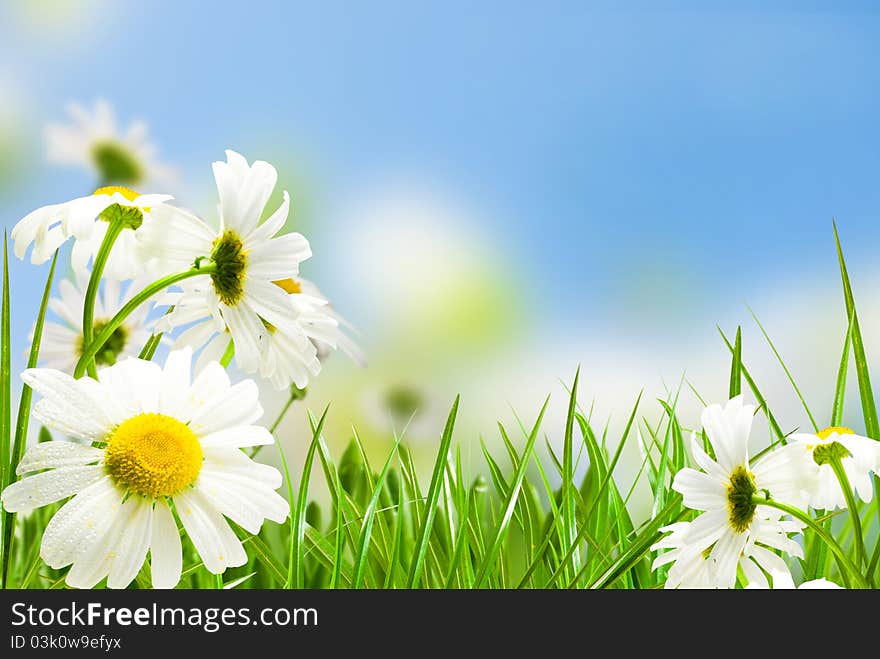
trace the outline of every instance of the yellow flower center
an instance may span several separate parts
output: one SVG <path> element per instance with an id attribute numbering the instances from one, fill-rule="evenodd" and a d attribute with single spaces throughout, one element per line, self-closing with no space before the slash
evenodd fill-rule
<path id="1" fill-rule="evenodd" d="M 107 186 L 99 188 L 92 194 L 97 195 L 104 195 L 111 196 L 115 193 L 118 193 L 129 201 L 133 201 L 141 195 L 127 187 L 114 185 L 112 186 Z"/>
<path id="2" fill-rule="evenodd" d="M 104 464 L 107 471 L 116 483 L 124 489 L 151 499 L 172 496 L 193 483 L 200 472 L 203 456 L 199 441 L 191 429 L 177 419 L 165 415 L 153 413 L 142 413 L 123 422 L 112 434 L 105 452 Z"/>
<path id="3" fill-rule="evenodd" d="M 830 426 L 816 433 L 817 437 L 818 437 L 822 440 L 828 439 L 832 434 L 844 435 L 847 434 L 855 434 L 853 430 L 847 427 Z"/>
<path id="4" fill-rule="evenodd" d="M 273 283 L 289 294 L 298 294 L 302 293 L 302 288 L 300 283 L 291 278 L 281 280 L 273 281 Z"/>

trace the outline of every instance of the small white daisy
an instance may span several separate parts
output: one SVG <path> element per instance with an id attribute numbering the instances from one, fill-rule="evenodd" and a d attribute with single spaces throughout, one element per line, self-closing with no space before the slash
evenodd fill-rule
<path id="1" fill-rule="evenodd" d="M 813 475 L 812 485 L 809 490 L 809 503 L 813 508 L 829 510 L 846 507 L 846 501 L 839 482 L 831 466 L 822 455 L 831 451 L 838 451 L 844 471 L 855 494 L 865 502 L 870 502 L 874 494 L 870 474 L 880 472 L 880 442 L 857 435 L 851 429 L 843 427 L 830 427 L 816 433 L 795 433 L 789 439 L 789 447 L 805 452 L 809 457 L 807 464 Z"/>
<path id="2" fill-rule="evenodd" d="M 59 297 L 50 298 L 49 306 L 59 317 L 62 322 L 45 322 L 39 353 L 43 366 L 60 370 L 72 375 L 83 350 L 83 339 L 82 324 L 84 301 L 90 273 L 86 270 L 75 270 L 73 280 L 65 279 L 59 283 Z M 111 365 L 125 357 L 136 357 L 149 339 L 151 333 L 146 321 L 150 309 L 150 305 L 142 305 L 131 313 L 113 334 L 95 358 L 98 368 Z M 133 294 L 140 291 L 148 282 L 134 281 L 125 286 L 112 279 L 105 279 L 95 301 L 94 332 L 96 336 L 110 319 L 120 310 Z"/>
<path id="3" fill-rule="evenodd" d="M 289 195 L 285 190 L 281 206 L 261 225 L 260 218 L 277 180 L 276 169 L 264 161 L 255 161 L 252 166 L 238 153 L 227 151 L 227 162 L 214 162 L 213 168 L 220 199 L 220 230 L 216 230 L 191 213 L 167 205 L 154 210 L 151 223 L 138 233 L 144 256 L 161 260 L 168 272 L 185 270 L 199 259 L 209 258 L 217 269 L 201 281 L 197 278 L 187 282 L 172 314 L 163 319 L 161 328 L 167 329 L 198 321 L 180 343 L 198 346 L 214 337 L 209 354 L 224 350 L 228 341 L 224 335 L 227 331 L 234 344 L 236 363 L 247 373 L 259 372 L 265 377 L 273 377 L 281 364 L 300 371 L 300 376 L 317 373 L 320 368 L 315 349 L 299 323 L 298 314 L 287 293 L 276 282 L 297 275 L 300 263 L 311 256 L 310 244 L 299 232 L 275 236 L 286 222 L 289 208 Z M 281 361 L 272 346 L 294 354 Z M 281 348 L 280 336 L 287 341 Z"/>
<path id="4" fill-rule="evenodd" d="M 21 378 L 43 397 L 34 407 L 34 417 L 49 427 L 95 446 L 69 441 L 52 441 L 31 446 L 17 467 L 16 474 L 27 476 L 3 490 L 2 503 L 7 511 L 23 513 L 74 495 L 52 518 L 44 532 L 39 554 L 50 567 L 58 569 L 71 565 L 65 581 L 72 587 L 91 588 L 106 577 L 109 588 L 124 588 L 133 581 L 150 552 L 152 583 L 155 588 L 173 588 L 181 578 L 182 552 L 175 512 L 208 570 L 216 575 L 247 562 L 246 552 L 224 516 L 256 535 L 266 518 L 282 523 L 289 513 L 288 503 L 274 491 L 283 483 L 277 469 L 251 461 L 240 448 L 273 443 L 273 437 L 264 427 L 253 424 L 262 414 L 256 383 L 249 379 L 233 385 L 219 363 L 210 364 L 191 381 L 191 351 L 173 351 L 163 367 L 140 359 L 127 359 L 100 371 L 98 381 L 88 378 L 77 380 L 54 369 L 27 369 Z"/>
<path id="5" fill-rule="evenodd" d="M 118 130 L 112 107 L 104 100 L 97 100 L 92 112 L 77 104 L 68 105 L 67 111 L 71 120 L 70 124 L 48 124 L 45 129 L 47 159 L 52 163 L 85 167 L 93 172 L 102 185 L 142 186 L 146 183 L 157 185 L 168 185 L 176 178 L 172 169 L 156 160 L 156 148 L 149 140 L 145 123 L 135 120 L 123 133 Z"/>
<path id="6" fill-rule="evenodd" d="M 736 569 L 742 557 L 751 558 L 767 572 L 777 564 L 765 547 L 782 550 L 792 555 L 802 557 L 802 548 L 788 536 L 804 527 L 800 522 L 783 520 L 781 511 L 756 504 L 752 498 L 762 492 L 769 492 L 774 499 L 800 506 L 805 501 L 804 484 L 804 457 L 792 451 L 772 451 L 751 466 L 748 455 L 748 442 L 755 410 L 755 406 L 743 404 L 742 396 L 738 396 L 723 406 L 711 405 L 702 412 L 702 423 L 716 456 L 715 461 L 705 453 L 694 436 L 690 440 L 694 460 L 701 470 L 685 468 L 676 473 L 672 488 L 683 495 L 683 505 L 703 512 L 693 521 L 681 537 L 682 557 L 690 559 L 696 554 L 706 552 L 717 588 L 732 588 L 736 581 Z"/>
<path id="7" fill-rule="evenodd" d="M 124 226 L 114 245 L 104 271 L 104 276 L 120 280 L 133 278 L 143 274 L 146 263 L 140 257 L 140 251 L 136 249 L 135 234 L 142 226 L 149 223 L 151 211 L 161 208 L 172 196 L 159 194 L 139 194 L 120 185 L 100 188 L 90 195 L 59 204 L 45 206 L 31 212 L 16 224 L 11 233 L 14 244 L 14 253 L 21 260 L 32 243 L 31 263 L 40 264 L 51 258 L 55 250 L 71 237 L 75 239 L 70 262 L 75 269 L 84 269 L 97 252 L 106 234 L 110 220 L 123 221 Z"/>
<path id="8" fill-rule="evenodd" d="M 778 589 L 789 590 L 793 589 L 806 590 L 844 589 L 840 585 L 824 578 L 816 579 L 803 582 L 796 587 L 790 572 L 786 571 L 777 571 L 771 572 L 772 585 L 765 579 L 754 582 L 749 582 L 746 587 L 748 589 Z"/>

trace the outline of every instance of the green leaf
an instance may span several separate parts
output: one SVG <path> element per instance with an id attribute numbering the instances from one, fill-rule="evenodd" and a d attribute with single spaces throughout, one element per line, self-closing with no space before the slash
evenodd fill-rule
<path id="1" fill-rule="evenodd" d="M 840 269 L 847 314 L 851 321 L 851 342 L 859 386 L 860 396 L 867 436 L 880 440 L 880 425 L 871 384 L 865 348 L 861 332 L 850 281 L 845 262 L 836 224 L 833 222 L 833 227 Z"/>
<path id="2" fill-rule="evenodd" d="M 15 469 L 23 456 L 27 436 L 33 391 L 26 383 L 22 388 L 17 417 L 14 442 L 11 454 L 7 485 L 15 482 Z M 56 249 L 45 286 L 33 332 L 31 347 L 27 364 L 27 368 L 33 368 L 37 366 L 46 311 L 51 291 L 58 254 Z M 3 535 L 3 556 L 9 555 L 11 550 L 15 515 L 4 510 Z M 7 584 L 9 562 L 4 560 L 3 567 L 2 584 Z"/>
<path id="3" fill-rule="evenodd" d="M 742 385 L 741 381 L 742 377 L 742 345 L 741 328 L 739 325 L 737 328 L 731 366 L 729 388 L 729 398 L 732 399 L 741 394 Z"/>
<path id="4" fill-rule="evenodd" d="M 425 512 L 414 549 L 414 554 L 407 581 L 407 588 L 417 588 L 422 571 L 428 547 L 429 539 L 435 516 L 454 426 L 461 396 L 456 396 L 444 429 L 424 508 Z"/>

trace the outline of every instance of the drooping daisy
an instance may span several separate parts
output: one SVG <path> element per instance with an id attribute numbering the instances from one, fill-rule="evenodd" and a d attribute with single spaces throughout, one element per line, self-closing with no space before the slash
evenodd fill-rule
<path id="1" fill-rule="evenodd" d="M 356 364 L 362 367 L 366 366 L 366 358 L 362 350 L 345 330 L 355 333 L 355 328 L 337 312 L 315 283 L 304 278 L 290 279 L 277 283 L 289 293 L 294 304 L 301 309 L 306 318 L 303 322 L 307 334 L 317 348 L 318 358 L 323 362 L 336 347 L 347 355 Z M 328 322 L 328 318 L 335 321 L 335 323 Z"/>
<path id="2" fill-rule="evenodd" d="M 266 321 L 261 321 L 266 331 L 261 338 L 259 367 L 258 371 L 261 377 L 271 382 L 274 388 L 282 390 L 293 384 L 302 390 L 307 386 L 309 378 L 319 373 L 321 365 L 317 355 L 317 348 L 310 340 L 305 330 L 310 315 L 304 315 L 294 306 L 297 322 L 277 328 Z M 176 326 L 193 321 L 193 315 L 201 316 L 196 320 L 174 340 L 174 347 L 190 347 L 195 351 L 201 350 L 196 366 L 199 371 L 205 363 L 221 360 L 231 341 L 230 332 L 222 320 L 213 315 L 205 315 L 204 298 L 210 284 L 194 281 L 183 283 L 183 293 L 171 293 L 163 297 L 163 302 L 173 306 L 173 310 L 157 322 L 157 330 L 165 332 L 170 331 Z"/>
<path id="3" fill-rule="evenodd" d="M 783 521 L 781 511 L 756 504 L 752 497 L 766 491 L 776 500 L 801 506 L 805 500 L 805 458 L 792 451 L 772 451 L 752 465 L 748 455 L 748 443 L 755 407 L 743 403 L 742 395 L 730 400 L 725 406 L 711 405 L 703 411 L 701 420 L 716 456 L 715 461 L 705 453 L 694 436 L 690 441 L 694 460 L 701 470 L 685 468 L 676 473 L 672 488 L 683 495 L 683 505 L 702 512 L 691 524 L 681 538 L 684 557 L 708 551 L 707 557 L 713 564 L 714 579 L 718 587 L 729 588 L 735 585 L 737 566 L 743 556 L 753 558 L 766 572 L 778 565 L 766 547 L 778 549 L 795 556 L 803 556 L 802 548 L 788 536 L 803 528 L 799 521 Z"/>
<path id="4" fill-rule="evenodd" d="M 790 438 L 789 449 L 804 451 L 809 457 L 807 463 L 813 475 L 812 485 L 809 489 L 809 503 L 813 508 L 829 510 L 840 507 L 846 507 L 846 501 L 839 482 L 828 459 L 832 451 L 837 453 L 850 484 L 856 495 L 865 502 L 871 502 L 873 495 L 873 490 L 870 473 L 880 471 L 880 442 L 857 435 L 851 429 L 843 427 L 829 427 L 815 434 L 805 433 L 795 433 Z"/>
<path id="5" fill-rule="evenodd" d="M 40 264 L 51 258 L 55 250 L 71 237 L 75 238 L 70 261 L 75 269 L 85 269 L 90 259 L 97 253 L 111 221 L 122 221 L 124 226 L 114 245 L 104 271 L 105 276 L 119 280 L 130 279 L 142 274 L 147 263 L 141 259 L 141 253 L 136 248 L 135 233 L 150 221 L 150 212 L 162 207 L 172 196 L 160 194 L 139 194 L 120 185 L 100 188 L 90 195 L 59 204 L 45 206 L 31 212 L 16 224 L 11 233 L 14 244 L 14 253 L 21 260 L 32 243 L 31 263 Z"/>
<path id="6" fill-rule="evenodd" d="M 49 306 L 59 317 L 62 322 L 45 322 L 40 347 L 40 358 L 44 366 L 73 374 L 75 367 L 83 352 L 83 340 L 82 323 L 84 302 L 89 276 L 88 270 L 75 270 L 73 279 L 65 279 L 59 283 L 60 297 L 50 299 Z M 140 306 L 130 314 L 113 334 L 95 358 L 98 369 L 113 364 L 125 357 L 136 357 L 149 338 L 150 330 L 146 321 L 150 308 L 147 304 Z M 132 296 L 151 282 L 134 280 L 125 286 L 112 279 L 105 279 L 101 290 L 95 300 L 94 335 L 98 334 L 106 324 Z"/>
<path id="7" fill-rule="evenodd" d="M 54 369 L 27 369 L 21 378 L 43 397 L 34 407 L 33 416 L 49 427 L 95 446 L 68 441 L 52 441 L 31 446 L 15 471 L 25 477 L 2 492 L 2 502 L 7 511 L 25 512 L 74 495 L 52 518 L 44 532 L 39 555 L 55 569 L 71 566 L 65 581 L 73 587 L 92 588 L 106 576 L 109 588 L 124 588 L 136 577 L 149 551 L 153 587 L 175 587 L 181 576 L 182 552 L 175 512 L 208 570 L 216 575 L 248 561 L 243 546 L 224 517 L 257 534 L 265 518 L 281 523 L 288 515 L 288 504 L 275 491 L 283 482 L 277 469 L 251 461 L 240 448 L 273 443 L 272 434 L 254 423 L 262 414 L 256 384 L 249 379 L 232 385 L 223 367 L 213 362 L 190 381 L 191 351 L 172 351 L 163 367 L 140 359 L 127 359 L 99 371 L 99 379 L 76 379 Z"/>
<path id="8" fill-rule="evenodd" d="M 141 186 L 145 184 L 168 185 L 174 178 L 173 169 L 156 161 L 156 148 L 149 140 L 145 123 L 136 120 L 123 132 L 118 130 L 113 110 L 107 101 L 101 99 L 95 103 L 92 112 L 77 104 L 68 105 L 67 111 L 72 123 L 68 124 L 48 124 L 45 129 L 47 159 L 52 163 L 81 166 L 93 171 L 101 185 Z"/>
<path id="9" fill-rule="evenodd" d="M 284 359 L 283 364 L 297 363 L 308 372 L 315 374 L 320 367 L 315 350 L 299 323 L 297 311 L 290 301 L 288 293 L 275 283 L 297 275 L 300 263 L 312 255 L 307 241 L 299 232 L 275 236 L 287 220 L 290 197 L 285 190 L 281 206 L 261 225 L 259 219 L 277 181 L 276 169 L 264 161 L 255 161 L 251 166 L 238 152 L 226 151 L 227 162 L 214 162 L 213 168 L 220 199 L 220 227 L 217 231 L 191 213 L 167 205 L 154 210 L 152 222 L 137 234 L 145 257 L 159 259 L 168 272 L 188 269 L 199 259 L 209 258 L 217 269 L 199 283 L 198 278 L 189 280 L 174 312 L 164 319 L 164 326 L 171 327 L 211 318 L 213 323 L 199 322 L 183 343 L 197 343 L 228 332 L 234 344 L 236 363 L 246 372 L 273 376 L 281 363 L 268 346 L 279 343 L 277 337 L 289 338 L 283 349 L 297 354 L 297 359 Z M 215 337 L 216 346 L 225 348 L 226 340 Z"/>

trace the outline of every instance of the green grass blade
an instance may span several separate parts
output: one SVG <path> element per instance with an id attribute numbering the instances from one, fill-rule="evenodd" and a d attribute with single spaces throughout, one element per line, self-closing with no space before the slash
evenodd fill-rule
<path id="1" fill-rule="evenodd" d="M 771 412 L 763 395 L 744 364 L 741 361 L 741 371 L 752 392 L 755 397 L 759 407 L 764 409 L 769 424 L 778 441 L 785 443 L 785 435 L 774 416 Z M 732 353 L 735 349 L 719 326 L 717 329 L 729 351 Z"/>
<path id="2" fill-rule="evenodd" d="M 880 440 L 880 425 L 871 384 L 865 348 L 861 332 L 849 276 L 847 270 L 837 229 L 836 223 L 833 223 L 833 227 L 840 269 L 847 314 L 852 326 L 851 341 L 859 386 L 860 396 L 867 436 Z"/>
<path id="3" fill-rule="evenodd" d="M 741 328 L 739 325 L 737 328 L 731 366 L 729 388 L 729 398 L 731 399 L 741 394 L 742 386 L 742 345 Z"/>
<path id="4" fill-rule="evenodd" d="M 577 402 L 577 394 L 580 368 L 578 368 L 572 385 L 566 419 L 563 450 L 562 479 L 562 528 L 565 547 L 574 543 L 577 536 L 577 532 L 575 512 L 575 503 L 572 491 L 574 487 L 574 478 L 572 457 L 573 451 L 573 432 Z M 578 555 L 572 555 L 572 567 L 576 572 L 579 568 Z"/>
<path id="5" fill-rule="evenodd" d="M 747 307 L 751 315 L 781 366 L 794 390 L 806 413 L 814 429 L 818 431 L 819 427 L 807 403 L 790 370 L 760 321 L 755 313 L 748 305 Z"/>
<path id="6" fill-rule="evenodd" d="M 11 445 L 11 338 L 10 315 L 10 293 L 8 263 L 8 250 L 6 233 L 4 233 L 3 274 L 2 297 L 2 312 L 0 312 L 0 383 L 2 383 L 2 392 L 0 392 L 0 490 L 5 489 L 11 479 L 11 473 L 13 469 L 9 453 Z"/>
<path id="7" fill-rule="evenodd" d="M 680 516 L 681 494 L 673 493 L 664 509 L 647 524 L 633 540 L 622 554 L 610 564 L 590 586 L 591 590 L 608 587 L 628 571 L 649 552 L 651 547 L 661 536 L 660 528 L 670 523 Z M 570 588 L 577 584 L 580 574 L 570 584 Z"/>
<path id="8" fill-rule="evenodd" d="M 504 512 L 495 532 L 495 536 L 485 555 L 475 578 L 474 587 L 481 588 L 488 570 L 494 566 L 506 534 L 509 523 L 514 511 L 530 459 L 549 401 L 548 396 L 542 407 L 524 450 L 519 460 L 519 464 L 512 480 L 508 487 L 508 492 L 504 507 Z"/>
<path id="9" fill-rule="evenodd" d="M 417 588 L 423 568 L 440 494 L 456 417 L 460 401 L 460 396 L 456 396 L 444 429 L 424 508 L 424 518 L 422 519 L 416 543 L 413 549 L 413 557 L 407 581 L 407 588 Z"/>
<path id="10" fill-rule="evenodd" d="M 4 230 L 2 308 L 0 312 L 0 491 L 4 490 L 13 472 L 9 451 L 11 444 L 11 348 L 10 303 L 8 265 L 8 249 L 6 232 Z M 0 546 L 0 562 L 2 562 L 2 575 L 7 574 L 10 555 Z M 12 531 L 7 529 L 6 514 L 0 515 L 0 537 L 4 538 Z M 0 576 L 0 587 L 6 588 L 5 576 Z"/>
<path id="11" fill-rule="evenodd" d="M 400 439 L 398 438 L 395 442 L 391 451 L 375 484 L 371 498 L 365 512 L 355 562 L 353 588 L 360 588 L 363 582 L 364 571 L 368 560 L 368 550 L 370 546 L 370 538 L 378 504 L 391 464 L 397 452 Z"/>
<path id="12" fill-rule="evenodd" d="M 304 541 L 306 521 L 305 516 L 307 504 L 309 483 L 312 465 L 318 444 L 318 438 L 321 434 L 329 408 L 329 405 L 324 411 L 318 423 L 303 466 L 303 471 L 301 476 L 291 536 L 291 556 L 292 560 L 289 565 L 289 573 L 285 581 L 288 587 L 294 582 L 297 589 L 302 589 L 304 585 Z"/>
<path id="13" fill-rule="evenodd" d="M 850 349 L 853 327 L 853 316 L 851 315 L 849 319 L 845 342 L 839 366 L 830 421 L 830 426 L 841 426 L 843 419 L 844 404 Z"/>
<path id="14" fill-rule="evenodd" d="M 7 485 L 16 481 L 14 469 L 20 461 L 24 452 L 29 423 L 33 391 L 26 383 L 22 388 L 18 411 L 13 445 L 11 451 Z M 54 276 L 58 253 L 56 249 L 51 265 L 34 328 L 32 342 L 27 364 L 27 368 L 33 368 L 37 365 L 45 317 Z M 3 556 L 10 555 L 12 543 L 15 516 L 11 513 L 4 511 L 3 534 Z M 8 561 L 4 561 L 2 579 L 0 583 L 5 586 L 8 578 Z"/>

